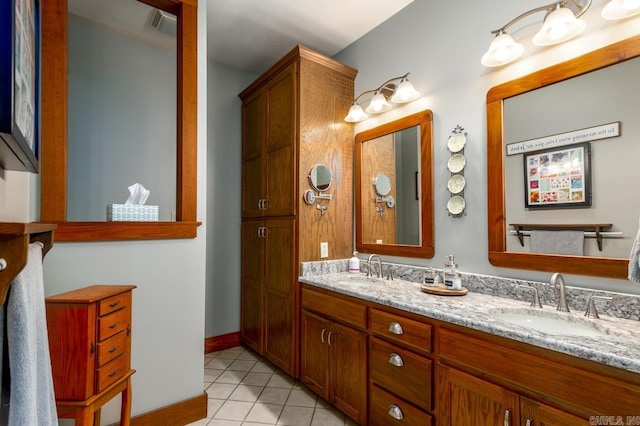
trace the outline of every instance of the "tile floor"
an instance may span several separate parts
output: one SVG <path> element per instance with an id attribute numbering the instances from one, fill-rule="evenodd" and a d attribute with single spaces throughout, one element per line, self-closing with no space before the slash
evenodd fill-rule
<path id="1" fill-rule="evenodd" d="M 208 395 L 208 410 L 207 417 L 188 426 L 267 425 L 316 426 L 351 426 L 355 423 L 322 399 L 318 397 L 302 384 L 294 380 L 266 360 L 250 350 L 240 346 L 205 355 L 204 378 L 204 387 Z"/>

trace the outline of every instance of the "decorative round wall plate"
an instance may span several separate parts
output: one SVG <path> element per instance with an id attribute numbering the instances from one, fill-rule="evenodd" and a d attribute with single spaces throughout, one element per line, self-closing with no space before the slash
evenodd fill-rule
<path id="1" fill-rule="evenodd" d="M 466 184 L 466 181 L 463 175 L 455 174 L 457 175 L 454 175 L 449 178 L 447 186 L 449 191 L 453 194 L 458 194 L 463 191 L 464 188 Z"/>
<path id="2" fill-rule="evenodd" d="M 454 133 L 449 137 L 448 142 L 448 148 L 452 153 L 456 153 L 460 151 L 465 147 L 466 143 L 466 133 Z"/>
<path id="3" fill-rule="evenodd" d="M 457 173 L 461 172 L 464 168 L 466 164 L 466 157 L 462 154 L 458 153 L 453 155 L 449 158 L 447 166 L 449 171 L 452 173 Z"/>
<path id="4" fill-rule="evenodd" d="M 463 212 L 465 207 L 465 199 L 460 196 L 456 195 L 456 196 L 451 197 L 447 204 L 447 209 L 451 214 L 456 215 L 457 215 Z"/>

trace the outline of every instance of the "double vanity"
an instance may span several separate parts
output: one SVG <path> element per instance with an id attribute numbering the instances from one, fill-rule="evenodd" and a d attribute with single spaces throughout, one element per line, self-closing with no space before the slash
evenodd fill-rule
<path id="1" fill-rule="evenodd" d="M 633 312 L 638 307 L 635 298 L 616 295 L 612 302 L 599 302 L 600 319 L 584 317 L 587 297 L 603 293 L 567 287 L 566 292 L 571 312 L 558 312 L 556 308 L 558 290 L 542 283 L 531 283 L 465 274 L 462 284 L 470 290 L 466 296 L 450 297 L 428 294 L 421 291 L 422 268 L 396 266 L 397 277 L 392 280 L 346 273 L 344 262 L 313 262 L 302 265 L 301 288 L 301 381 L 361 424 L 480 425 L 584 425 L 606 416 L 622 420 L 624 424 L 640 420 L 640 328 Z M 543 309 L 531 307 L 532 294 L 523 284 L 540 291 L 544 305 Z M 627 319 L 608 316 L 607 304 L 616 305 L 615 311 L 630 315 Z"/>

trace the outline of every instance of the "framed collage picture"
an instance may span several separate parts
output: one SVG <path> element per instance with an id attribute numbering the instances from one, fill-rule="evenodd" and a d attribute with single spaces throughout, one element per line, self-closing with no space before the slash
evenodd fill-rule
<path id="1" fill-rule="evenodd" d="M 591 169 L 590 165 L 591 157 L 590 143 L 588 142 L 532 152 L 523 154 L 524 166 L 524 182 L 525 208 L 582 208 L 591 206 Z"/>
<path id="2" fill-rule="evenodd" d="M 40 0 L 3 0 L 0 4 L 0 167 L 9 170 L 38 172 L 38 161 L 39 79 L 39 35 L 40 29 L 39 12 Z"/>

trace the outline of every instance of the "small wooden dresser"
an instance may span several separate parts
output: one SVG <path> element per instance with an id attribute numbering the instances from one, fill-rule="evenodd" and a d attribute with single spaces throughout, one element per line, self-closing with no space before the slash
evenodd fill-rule
<path id="1" fill-rule="evenodd" d="M 53 380 L 58 416 L 75 418 L 77 426 L 100 424 L 100 408 L 119 393 L 122 393 L 121 425 L 129 425 L 131 403 L 130 378 L 135 371 L 130 366 L 132 299 L 132 290 L 137 286 L 129 285 L 94 285 L 45 298 Z"/>

